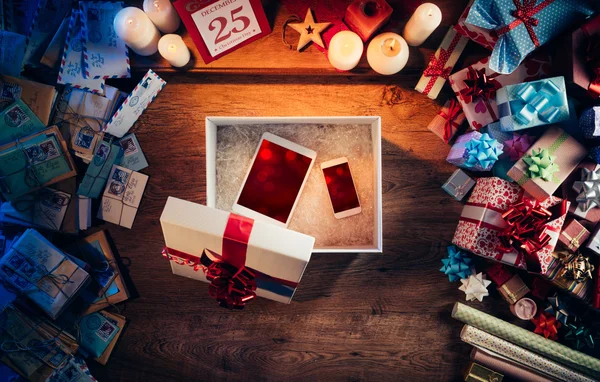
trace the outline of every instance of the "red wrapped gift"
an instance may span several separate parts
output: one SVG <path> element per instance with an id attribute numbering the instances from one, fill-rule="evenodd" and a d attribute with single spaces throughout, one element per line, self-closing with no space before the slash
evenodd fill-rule
<path id="1" fill-rule="evenodd" d="M 578 220 L 573 219 L 564 225 L 563 229 L 559 237 L 559 242 L 566 248 L 573 253 L 577 252 L 579 248 L 590 236 L 590 232 L 577 221 Z"/>
<path id="2" fill-rule="evenodd" d="M 569 202 L 559 198 L 551 197 L 540 203 L 532 199 L 517 185 L 496 177 L 479 179 L 462 213 L 452 242 L 459 247 L 470 251 L 480 256 L 533 272 L 544 274 L 548 271 L 548 266 L 553 261 L 552 253 L 558 241 L 559 234 L 564 223 Z"/>
<path id="3" fill-rule="evenodd" d="M 537 277 L 535 277 L 532 282 L 531 294 L 535 297 L 541 300 L 546 300 L 547 296 L 548 298 L 549 293 L 553 286 L 551 283 L 544 279 Z"/>
<path id="4" fill-rule="evenodd" d="M 509 271 L 507 267 L 499 263 L 496 263 L 486 270 L 486 273 L 490 280 L 491 280 L 499 287 L 500 287 L 512 278 L 514 274 Z"/>
<path id="5" fill-rule="evenodd" d="M 392 7 L 384 0 L 355 0 L 347 7 L 344 18 L 344 21 L 350 29 L 358 34 L 365 43 L 371 36 L 385 24 L 388 22 L 393 11 Z"/>

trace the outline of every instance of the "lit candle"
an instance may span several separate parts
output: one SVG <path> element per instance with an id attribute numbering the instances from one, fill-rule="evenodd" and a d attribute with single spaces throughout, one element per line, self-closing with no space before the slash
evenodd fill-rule
<path id="1" fill-rule="evenodd" d="M 409 55 L 409 49 L 407 43 L 402 37 L 395 33 L 387 32 L 374 37 L 367 48 L 367 60 L 372 69 L 378 73 L 384 75 L 391 75 L 396 73 L 403 69 L 407 62 Z"/>
<path id="2" fill-rule="evenodd" d="M 168 34 L 159 39 L 158 48 L 160 55 L 168 61 L 171 66 L 178 67 L 183 67 L 190 61 L 190 53 L 182 38 L 178 35 L 174 34 Z"/>
<path id="3" fill-rule="evenodd" d="M 143 56 L 148 56 L 157 52 L 158 48 L 158 42 L 160 38 L 160 33 L 149 18 L 141 9 L 133 7 L 126 7 L 117 13 L 114 20 L 114 26 L 117 36 L 121 39 L 136 53 Z"/>
<path id="4" fill-rule="evenodd" d="M 176 11 L 169 0 L 144 0 L 143 7 L 144 11 L 159 30 L 164 33 L 173 33 L 179 28 L 180 22 L 180 18 Z"/>
<path id="5" fill-rule="evenodd" d="M 328 57 L 332 66 L 339 70 L 351 70 L 358 64 L 363 52 L 363 43 L 360 37 L 356 33 L 349 31 L 341 31 L 334 35 L 329 44 L 328 51 Z"/>
<path id="6" fill-rule="evenodd" d="M 442 19 L 442 15 L 440 9 L 435 4 L 429 3 L 424 3 L 418 7 L 405 26 L 403 35 L 409 46 L 418 46 L 422 44 L 440 24 Z"/>

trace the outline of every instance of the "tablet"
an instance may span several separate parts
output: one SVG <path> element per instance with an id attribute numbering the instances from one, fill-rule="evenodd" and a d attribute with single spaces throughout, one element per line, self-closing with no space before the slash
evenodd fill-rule
<path id="1" fill-rule="evenodd" d="M 269 133 L 263 133 L 253 159 L 232 209 L 236 213 L 258 220 L 264 221 L 281 226 L 287 227 L 316 157 L 316 152 L 292 142 Z"/>

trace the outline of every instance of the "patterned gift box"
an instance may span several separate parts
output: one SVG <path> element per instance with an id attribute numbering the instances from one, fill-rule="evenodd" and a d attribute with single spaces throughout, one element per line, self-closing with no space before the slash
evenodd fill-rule
<path id="1" fill-rule="evenodd" d="M 600 136 L 600 106 L 594 106 L 596 107 L 591 107 L 583 111 L 580 117 L 579 126 L 585 138 L 592 139 L 596 138 Z"/>
<path id="2" fill-rule="evenodd" d="M 573 219 L 566 223 L 559 237 L 559 242 L 572 253 L 576 253 L 581 245 L 589 238 L 590 232 L 577 221 L 578 220 Z"/>
<path id="3" fill-rule="evenodd" d="M 512 131 L 526 129 L 537 126 L 561 122 L 569 120 L 570 116 L 569 106 L 566 94 L 564 77 L 554 77 L 547 79 L 506 86 L 497 91 L 496 96 L 501 127 L 504 131 Z"/>
<path id="4" fill-rule="evenodd" d="M 463 171 L 461 169 L 457 169 L 450 177 L 447 181 L 442 187 L 442 189 L 459 201 L 473 188 L 476 182 L 468 175 Z"/>
<path id="5" fill-rule="evenodd" d="M 582 188 L 582 181 L 588 178 L 587 173 L 600 171 L 600 167 L 588 159 L 584 159 L 566 179 L 561 186 L 562 193 L 562 197 L 568 199 L 571 203 L 569 213 L 574 215 L 587 221 L 595 223 L 600 221 L 600 209 L 598 206 L 590 204 L 586 205 L 584 200 L 580 198 L 582 201 L 581 203 L 577 202 L 577 198 L 581 194 Z M 592 195 L 590 195 L 590 200 L 592 200 Z"/>
<path id="6" fill-rule="evenodd" d="M 460 104 L 455 100 L 453 99 L 446 102 L 442 108 L 430 123 L 427 128 L 442 139 L 445 143 L 449 143 L 456 133 L 458 129 L 463 123 L 465 119 L 465 115 Z"/>
<path id="7" fill-rule="evenodd" d="M 453 68 L 469 40 L 457 32 L 454 28 L 450 28 L 436 52 L 431 56 L 428 65 L 415 88 L 419 92 L 427 96 L 432 99 L 436 99 L 439 93 L 450 74 Z"/>
<path id="8" fill-rule="evenodd" d="M 494 32 L 499 38 L 494 47 L 491 58 L 490 67 L 494 71 L 507 74 L 514 71 L 529 53 L 561 33 L 594 13 L 587 0 L 475 0 L 465 22 L 470 25 L 476 26 Z"/>
<path id="9" fill-rule="evenodd" d="M 471 0 L 460 17 L 457 23 L 454 27 L 457 32 L 484 47 L 492 51 L 496 43 L 498 38 L 492 33 L 488 30 L 471 25 L 470 25 L 465 22 L 466 20 L 474 0 Z"/>
<path id="10" fill-rule="evenodd" d="M 508 176 L 520 185 L 530 194 L 539 201 L 543 201 L 552 195 L 587 154 L 587 150 L 578 142 L 558 127 L 550 127 L 542 136 L 508 172 Z"/>
<path id="11" fill-rule="evenodd" d="M 488 135 L 473 131 L 459 137 L 451 148 L 446 160 L 450 163 L 456 166 L 468 169 L 474 171 L 489 171 L 502 153 L 503 145 Z"/>
<path id="12" fill-rule="evenodd" d="M 592 280 L 588 279 L 580 283 L 563 277 L 564 264 L 559 260 L 554 257 L 549 265 L 548 270 L 545 276 L 548 279 L 556 286 L 585 301 L 588 301 L 590 297 L 590 290 L 594 285 Z"/>
<path id="13" fill-rule="evenodd" d="M 503 75 L 493 71 L 489 67 L 489 57 L 453 74 L 449 78 L 449 82 L 462 106 L 470 128 L 477 130 L 499 119 L 499 113 L 495 98 L 498 90 L 504 86 L 518 84 L 522 82 L 536 80 L 545 76 L 549 67 L 548 59 L 530 59 L 525 62 L 509 75 Z"/>
<path id="14" fill-rule="evenodd" d="M 507 224 L 502 216 L 512 206 L 522 200 L 530 200 L 524 194 L 522 188 L 517 185 L 496 177 L 479 178 L 475 187 L 468 201 L 463 209 L 452 243 L 459 247 L 470 251 L 482 257 L 503 263 L 523 269 L 527 268 L 523 254 L 516 251 L 505 252 L 498 249 L 502 244 L 499 234 L 507 228 Z M 539 262 L 542 274 L 547 273 L 549 264 L 553 261 L 552 253 L 558 241 L 558 237 L 565 220 L 566 213 L 549 222 L 546 226 L 546 233 L 551 237 L 548 242 L 536 255 Z M 552 197 L 541 203 L 542 207 L 548 208 L 561 204 L 563 199 Z"/>

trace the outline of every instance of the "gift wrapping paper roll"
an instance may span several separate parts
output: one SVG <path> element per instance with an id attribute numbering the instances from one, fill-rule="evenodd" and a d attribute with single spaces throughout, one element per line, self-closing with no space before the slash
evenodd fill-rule
<path id="1" fill-rule="evenodd" d="M 580 371 L 591 377 L 600 378 L 600 360 L 569 348 L 532 332 L 509 323 L 463 304 L 456 302 L 452 312 L 452 317 L 466 324 L 486 332 L 518 346 L 526 349 Z"/>
<path id="2" fill-rule="evenodd" d="M 547 358 L 541 356 L 531 351 L 495 336 L 469 325 L 465 325 L 461 332 L 461 340 L 476 347 L 485 349 L 524 366 L 534 369 L 554 378 L 565 381 L 584 382 L 592 382 L 593 380 L 580 373 L 574 371 Z M 529 380 L 529 378 L 523 378 L 522 379 Z M 473 359 L 478 362 L 478 359 Z M 488 365 L 493 368 L 493 365 Z"/>
<path id="3" fill-rule="evenodd" d="M 519 364 L 513 362 L 503 357 L 492 352 L 485 351 L 478 348 L 473 348 L 471 355 L 471 360 L 498 372 L 508 377 L 530 382 L 551 382 L 553 380 Z"/>

